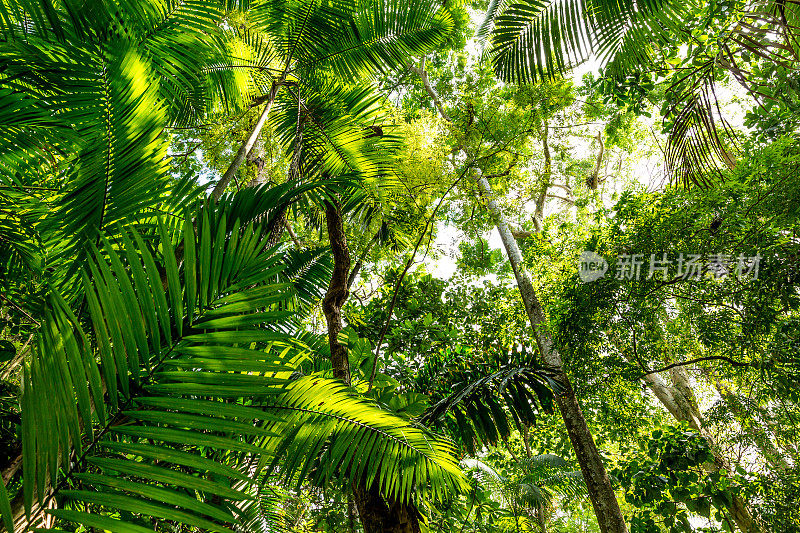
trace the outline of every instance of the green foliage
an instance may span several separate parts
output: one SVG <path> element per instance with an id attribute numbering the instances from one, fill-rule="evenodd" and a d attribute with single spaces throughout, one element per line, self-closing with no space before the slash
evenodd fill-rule
<path id="1" fill-rule="evenodd" d="M 490 350 L 482 354 L 463 347 L 456 347 L 441 352 L 438 356 L 430 357 L 416 379 L 416 390 L 427 391 L 435 402 L 421 417 L 421 422 L 432 425 L 445 417 L 451 432 L 459 436 L 459 440 L 472 456 L 481 444 L 494 444 L 509 437 L 512 428 L 509 418 L 519 431 L 523 425 L 528 426 L 537 422 L 537 411 L 553 412 L 553 389 L 558 393 L 559 387 L 547 374 L 538 368 L 527 350 Z"/>
<path id="2" fill-rule="evenodd" d="M 62 503 L 57 510 L 45 511 L 57 518 L 89 526 L 137 530 L 151 517 L 219 531 L 237 522 L 237 503 L 249 499 L 250 481 L 235 465 L 269 454 L 282 479 L 302 482 L 316 463 L 312 479 L 327 481 L 357 475 L 401 501 L 411 498 L 411 487 L 428 485 L 434 499 L 459 489 L 461 479 L 446 442 L 431 438 L 337 384 L 317 378 L 289 379 L 297 363 L 307 356 L 308 347 L 281 329 L 296 307 L 293 284 L 280 281 L 284 268 L 273 248 L 265 249 L 261 226 L 235 221 L 229 230 L 224 207 L 206 206 L 186 217 L 176 236 L 184 252 L 181 266 L 176 263 L 174 241 L 163 223 L 151 245 L 134 229 L 118 229 L 122 246 L 117 249 L 105 238 L 82 276 L 87 302 L 87 316 L 77 317 L 55 291 L 49 299 L 35 357 L 24 370 L 22 402 L 23 477 L 22 488 L 26 509 L 34 514 L 33 525 L 41 519 L 39 512 L 54 497 Z M 93 504 L 101 513 L 80 511 L 84 504 Z M 361 446 L 349 446 L 356 438 Z"/>
<path id="3" fill-rule="evenodd" d="M 735 494 L 741 490 L 737 483 L 709 466 L 715 459 L 707 440 L 697 433 L 681 427 L 666 427 L 653 431 L 646 449 L 635 458 L 629 458 L 617 469 L 612 472 L 625 489 L 625 499 L 638 509 L 631 519 L 631 530 L 638 532 L 660 532 L 659 522 L 671 532 L 693 531 L 689 518 L 689 512 L 708 518 L 712 516 L 728 530 L 732 530 L 732 524 L 726 514 Z"/>
<path id="4" fill-rule="evenodd" d="M 497 249 L 490 249 L 487 240 L 480 238 L 474 243 L 467 241 L 462 241 L 459 245 L 460 256 L 457 263 L 458 267 L 462 270 L 478 275 L 486 275 L 497 271 L 502 263 L 502 252 Z"/>

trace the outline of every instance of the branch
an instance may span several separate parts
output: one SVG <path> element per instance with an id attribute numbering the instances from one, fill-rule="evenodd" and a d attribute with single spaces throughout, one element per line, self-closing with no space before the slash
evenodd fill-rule
<path id="1" fill-rule="evenodd" d="M 645 376 L 666 371 L 673 368 L 683 366 L 689 365 L 704 361 L 713 360 L 720 360 L 725 361 L 736 367 L 748 367 L 752 364 L 737 361 L 725 356 L 706 356 L 682 362 L 674 363 L 671 364 L 656 370 L 649 371 L 641 375 L 638 379 L 640 379 Z"/>
<path id="2" fill-rule="evenodd" d="M 529 231 L 520 229 L 516 229 L 510 226 L 510 230 L 512 235 L 515 239 L 520 240 L 532 237 L 536 232 Z"/>
<path id="3" fill-rule="evenodd" d="M 433 88 L 430 83 L 427 73 L 424 69 L 425 65 L 425 58 L 423 57 L 421 61 L 420 67 L 416 67 L 410 61 L 407 65 L 408 69 L 417 74 L 423 83 L 425 90 L 433 101 L 434 104 L 441 117 L 448 122 L 452 124 L 452 120 L 446 112 L 438 95 Z"/>
<path id="4" fill-rule="evenodd" d="M 558 199 L 563 201 L 572 205 L 575 205 L 575 200 L 562 196 L 550 193 L 549 192 L 546 196 L 546 197 L 551 198 Z"/>

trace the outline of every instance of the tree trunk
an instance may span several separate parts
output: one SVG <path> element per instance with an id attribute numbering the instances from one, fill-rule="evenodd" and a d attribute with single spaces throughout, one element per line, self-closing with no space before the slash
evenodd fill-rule
<path id="1" fill-rule="evenodd" d="M 347 245 L 340 208 L 331 202 L 325 203 L 327 229 L 334 261 L 332 278 L 322 304 L 324 314 L 327 322 L 332 368 L 334 377 L 350 384 L 351 379 L 347 347 L 338 342 L 338 336 L 343 328 L 341 310 L 349 295 L 347 282 L 350 266 L 350 257 Z"/>
<path id="2" fill-rule="evenodd" d="M 730 471 L 730 466 L 715 448 L 714 438 L 703 428 L 702 419 L 685 367 L 679 366 L 669 370 L 672 384 L 668 384 L 659 374 L 648 374 L 644 376 L 645 383 L 657 398 L 677 421 L 685 422 L 708 442 L 709 447 L 714 451 L 714 465 L 709 465 L 709 469 Z M 761 529 L 749 511 L 745 502 L 739 496 L 734 496 L 732 503 L 728 510 L 737 527 L 744 533 L 760 533 Z M 621 346 L 616 347 L 627 360 L 629 358 Z"/>
<path id="3" fill-rule="evenodd" d="M 552 168 L 551 155 L 549 147 L 549 127 L 548 122 L 544 119 L 542 138 L 544 162 L 542 183 L 540 191 L 536 201 L 533 219 L 534 225 L 537 232 L 543 231 L 544 209 L 548 191 L 550 187 L 552 178 Z"/>
<path id="4" fill-rule="evenodd" d="M 688 414 L 689 419 L 684 419 L 705 438 L 712 449 L 716 448 L 714 440 L 702 426 L 702 416 L 699 409 L 689 381 L 689 376 L 684 366 L 671 368 L 671 376 L 673 383 L 673 396 L 681 408 L 680 412 Z M 734 494 L 731 505 L 727 508 L 737 527 L 744 533 L 759 533 L 763 530 L 754 519 L 746 503 L 738 496 Z M 714 453 L 716 469 L 731 472 L 731 464 L 715 449 Z"/>
<path id="5" fill-rule="evenodd" d="M 569 380 L 563 369 L 562 359 L 549 334 L 544 327 L 545 315 L 531 282 L 524 268 L 522 256 L 515 240 L 499 208 L 492 197 L 492 189 L 485 177 L 479 177 L 478 184 L 481 192 L 495 221 L 517 281 L 519 290 L 541 354 L 545 363 L 553 372 L 562 389 L 555 399 L 565 424 L 571 442 L 575 451 L 600 528 L 603 533 L 626 533 L 627 529 L 612 486 Z"/>
<path id="6" fill-rule="evenodd" d="M 279 82 L 274 82 L 271 88 L 265 107 L 247 139 L 241 146 L 229 167 L 215 186 L 212 192 L 212 197 L 216 200 L 220 198 L 224 192 L 227 186 L 255 144 L 268 117 L 281 83 Z"/>
<path id="7" fill-rule="evenodd" d="M 347 347 L 339 343 L 338 336 L 343 327 L 341 310 L 349 295 L 348 280 L 351 261 L 346 239 L 341 211 L 338 205 L 326 201 L 325 208 L 328 234 L 334 261 L 334 266 L 331 280 L 327 293 L 323 300 L 323 308 L 328 328 L 329 344 L 334 377 L 350 385 L 351 379 Z M 377 480 L 364 479 L 353 488 L 354 499 L 365 533 L 420 533 L 417 508 L 411 503 L 404 503 L 385 499 L 378 490 Z"/>
<path id="8" fill-rule="evenodd" d="M 356 504 L 363 528 L 365 533 L 421 533 L 416 509 L 410 505 L 404 505 L 397 502 L 387 503 L 378 491 L 374 484 L 370 490 L 358 488 L 354 491 Z"/>
<path id="9" fill-rule="evenodd" d="M 770 438 L 765 428 L 761 426 L 758 422 L 753 420 L 752 414 L 748 414 L 747 409 L 736 394 L 732 391 L 730 387 L 708 372 L 707 376 L 712 382 L 727 406 L 738 421 L 743 430 L 750 434 L 755 444 L 770 467 L 777 471 L 784 471 L 790 469 L 790 466 Z"/>
<path id="10" fill-rule="evenodd" d="M 603 533 L 627 533 L 627 529 L 612 487 L 571 385 L 563 369 L 560 355 L 553 345 L 552 340 L 546 330 L 540 326 L 544 323 L 544 313 L 529 278 L 523 268 L 522 257 L 516 242 L 496 203 L 492 198 L 492 190 L 485 177 L 480 177 L 478 181 L 481 195 L 486 198 L 489 209 L 496 222 L 497 227 L 516 277 L 521 295 L 542 356 L 546 364 L 555 370 L 557 379 L 562 383 L 563 391 L 555 398 L 560 410 L 581 468 L 599 525 Z M 436 103 L 439 98 L 429 84 L 425 84 L 426 90 Z M 437 106 L 442 117 L 452 124 L 452 120 L 441 107 Z"/>

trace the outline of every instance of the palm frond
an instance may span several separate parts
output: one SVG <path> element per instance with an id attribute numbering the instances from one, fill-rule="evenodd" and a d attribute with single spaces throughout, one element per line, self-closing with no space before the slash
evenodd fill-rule
<path id="1" fill-rule="evenodd" d="M 314 176 L 338 177 L 351 176 L 363 180 L 374 179 L 391 174 L 394 151 L 398 148 L 399 139 L 382 129 L 386 116 L 382 104 L 382 96 L 370 85 L 345 86 L 329 82 L 311 85 L 305 83 L 287 91 L 287 97 L 279 102 L 279 109 L 272 119 L 276 131 L 280 132 L 279 139 L 283 146 L 293 147 L 299 110 L 303 129 L 302 139 L 304 156 L 303 164 L 303 175 L 307 177 Z M 380 129 L 381 135 L 376 135 L 375 130 Z"/>
<path id="2" fill-rule="evenodd" d="M 147 240 L 134 228 L 117 226 L 115 242 L 101 236 L 99 248 L 93 248 L 81 281 L 87 304 L 83 314 L 76 314 L 55 290 L 49 296 L 36 348 L 22 375 L 22 411 L 23 461 L 21 491 L 28 518 L 17 518 L 17 528 L 38 527 L 46 514 L 60 521 L 117 531 L 143 531 L 159 522 L 227 532 L 240 523 L 242 503 L 253 497 L 252 483 L 263 455 L 275 458 L 272 467 L 293 480 L 310 473 L 306 444 L 331 455 L 314 475 L 328 481 L 341 471 L 370 475 L 386 494 L 408 499 L 417 485 L 426 486 L 437 496 L 458 489 L 461 478 L 447 442 L 435 439 L 358 397 L 339 383 L 313 378 L 292 381 L 288 379 L 310 350 L 302 341 L 283 332 L 281 323 L 297 309 L 293 285 L 275 280 L 286 269 L 274 248 L 266 250 L 264 232 L 254 223 L 228 225 L 227 209 L 235 200 L 218 207 L 210 203 L 188 212 L 177 233 L 158 220 L 156 236 Z M 6 523 L 14 520 L 6 495 L 0 493 L 0 510 Z M 302 286 L 315 283 L 301 272 L 283 274 Z M 342 443 L 357 439 L 363 446 L 342 448 Z M 185 250 L 180 264 L 175 255 L 178 244 Z"/>
<path id="3" fill-rule="evenodd" d="M 520 83 L 552 78 L 576 65 L 589 57 L 592 47 L 586 24 L 588 17 L 586 3 L 582 0 L 551 1 L 547 0 L 515 0 L 507 3 L 502 11 L 497 11 L 490 36 L 490 47 L 487 53 L 497 75 L 505 81 Z"/>
<path id="4" fill-rule="evenodd" d="M 448 12 L 437 2 L 429 0 L 417 1 L 411 3 L 401 0 L 360 0 L 356 2 L 334 2 L 335 10 L 329 14 L 346 23 L 337 23 L 335 33 L 327 41 L 315 40 L 314 46 L 298 65 L 298 69 L 321 68 L 329 67 L 336 75 L 351 79 L 380 72 L 384 73 L 405 65 L 409 58 L 424 54 L 434 49 L 443 42 L 453 27 L 453 22 Z"/>
<path id="5" fill-rule="evenodd" d="M 726 148 L 735 138 L 731 129 L 720 112 L 714 88 L 713 76 L 709 67 L 695 76 L 687 76 L 672 85 L 666 93 L 670 96 L 665 115 L 671 123 L 665 154 L 668 171 L 674 180 L 682 182 L 687 187 L 691 184 L 708 187 L 719 174 L 719 164 L 724 165 L 729 168 L 733 168 L 735 160 L 731 152 Z"/>
<path id="6" fill-rule="evenodd" d="M 46 512 L 62 520 L 109 529 L 135 527 L 154 517 L 222 532 L 237 519 L 230 509 L 213 501 L 247 499 L 244 488 L 249 479 L 226 465 L 237 454 L 263 454 L 257 439 L 275 435 L 254 423 L 272 416 L 254 407 L 265 395 L 280 393 L 281 377 L 291 370 L 284 364 L 303 352 L 303 345 L 268 326 L 293 309 L 291 288 L 271 281 L 282 266 L 271 250 L 264 250 L 251 225 L 240 230 L 236 238 L 225 231 L 225 220 L 203 211 L 197 215 L 203 222 L 195 235 L 190 216 L 184 222 L 184 263 L 179 269 L 165 227 L 161 225 L 160 254 L 152 252 L 139 234 L 119 228 L 122 249 L 117 249 L 104 239 L 89 261 L 89 273 L 82 276 L 87 305 L 89 330 L 55 292 L 50 298 L 38 349 L 23 377 L 23 487 L 26 509 L 45 508 L 56 498 L 59 509 Z M 70 501 L 116 510 L 123 518 L 112 518 L 63 507 L 76 507 Z M 162 284 L 158 263 L 166 273 L 166 289 Z M 204 478 L 206 472 L 215 472 L 214 480 Z"/>
<path id="7" fill-rule="evenodd" d="M 415 493 L 424 492 L 434 500 L 440 501 L 465 489 L 465 482 L 454 456 L 456 451 L 451 443 L 422 429 L 411 426 L 403 419 L 393 413 L 376 409 L 374 404 L 356 396 L 341 382 L 311 376 L 300 378 L 287 388 L 287 394 L 275 397 L 267 412 L 288 418 L 282 437 L 274 439 L 277 453 L 268 471 L 285 482 L 300 485 L 308 476 L 316 484 L 324 487 L 334 480 L 346 486 L 364 482 L 367 488 L 377 485 L 384 497 L 407 503 Z"/>
<path id="8" fill-rule="evenodd" d="M 522 351 L 513 350 L 509 353 L 498 351 L 492 352 L 483 358 L 447 355 L 434 362 L 420 372 L 426 387 L 445 395 L 419 418 L 422 423 L 429 425 L 446 417 L 468 452 L 474 453 L 478 443 L 492 444 L 507 438 L 511 432 L 510 419 L 519 430 L 522 424 L 530 425 L 536 421 L 538 409 L 552 412 L 553 389 L 558 390 L 557 384 Z"/>
<path id="9" fill-rule="evenodd" d="M 333 266 L 328 247 L 318 247 L 313 249 L 297 250 L 291 249 L 286 251 L 283 262 L 286 267 L 285 272 L 292 274 L 286 278 L 287 282 L 293 283 L 298 299 L 301 304 L 309 307 L 317 303 L 324 295 L 330 280 Z"/>
<path id="10" fill-rule="evenodd" d="M 631 68 L 647 63 L 655 46 L 669 42 L 671 33 L 678 30 L 689 5 L 683 1 L 659 0 L 636 2 L 630 0 L 589 2 L 585 0 L 514 0 L 505 2 L 493 2 L 482 27 L 489 43 L 487 53 L 497 75 L 505 81 L 522 83 L 557 77 L 594 55 L 615 74 L 624 75 Z"/>
<path id="11" fill-rule="evenodd" d="M 8 87 L 0 89 L 0 183 L 7 185 L 18 184 L 30 177 L 37 177 L 40 172 L 56 163 L 57 159 L 64 157 L 64 147 L 75 141 L 74 132 L 66 127 L 51 115 L 51 111 L 45 104 L 22 91 Z"/>

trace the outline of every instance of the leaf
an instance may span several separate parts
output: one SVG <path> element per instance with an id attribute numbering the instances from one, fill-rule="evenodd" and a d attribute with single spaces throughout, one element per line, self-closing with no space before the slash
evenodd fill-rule
<path id="1" fill-rule="evenodd" d="M 12 342 L 4 340 L 0 340 L 0 362 L 4 362 L 12 360 L 16 355 L 16 348 Z"/>
<path id="2" fill-rule="evenodd" d="M 4 481 L 0 478 L 0 518 L 2 518 L 2 522 L 7 532 L 14 532 L 14 525 L 12 512 L 8 495 Z"/>

